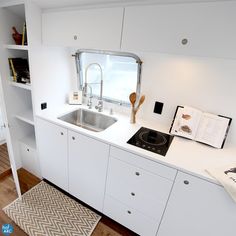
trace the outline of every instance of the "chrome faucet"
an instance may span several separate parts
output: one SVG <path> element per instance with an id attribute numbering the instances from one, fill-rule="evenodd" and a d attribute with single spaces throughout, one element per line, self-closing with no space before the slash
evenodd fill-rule
<path id="1" fill-rule="evenodd" d="M 99 111 L 97 112 L 102 112 L 103 110 L 103 102 L 102 98 L 103 94 L 103 75 L 102 66 L 101 68 L 100 64 L 96 63 L 92 63 L 90 64 L 86 67 L 85 74 L 85 90 L 87 91 L 88 84 L 98 84 L 96 83 L 88 83 L 87 80 L 87 74 L 89 67 L 95 65 L 93 66 L 97 66 L 99 67 L 101 76 L 100 81 L 100 95 L 98 101 L 98 105 L 94 107 Z M 90 85 L 90 96 L 91 98 L 92 96 L 92 89 Z M 88 101 L 88 107 L 90 103 Z M 90 102 L 92 103 L 91 100 L 91 99 L 90 97 Z M 90 107 L 91 109 L 92 105 L 91 103 L 91 107 Z"/>
<path id="2" fill-rule="evenodd" d="M 90 90 L 89 98 L 87 104 L 88 108 L 91 109 L 92 107 L 92 97 L 93 99 L 92 91 L 92 87 L 91 86 L 87 84 L 87 86 Z"/>

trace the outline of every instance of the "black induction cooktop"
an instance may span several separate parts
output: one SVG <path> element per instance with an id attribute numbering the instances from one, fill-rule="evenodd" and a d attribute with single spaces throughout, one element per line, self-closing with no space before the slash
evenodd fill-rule
<path id="1" fill-rule="evenodd" d="M 168 134 L 164 133 L 158 131 L 143 127 L 141 127 L 131 138 L 127 143 L 158 154 L 165 156 L 171 143 L 173 139 L 173 136 Z"/>

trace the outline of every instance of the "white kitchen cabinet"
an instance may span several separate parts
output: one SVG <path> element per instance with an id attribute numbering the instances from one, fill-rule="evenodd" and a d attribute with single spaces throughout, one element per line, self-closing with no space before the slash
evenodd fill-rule
<path id="1" fill-rule="evenodd" d="M 102 212 L 104 198 L 107 170 L 109 151 L 109 145 L 103 143 L 75 132 L 69 131 L 68 135 L 69 139 L 68 143 L 69 145 L 69 193 L 96 209 Z"/>
<path id="2" fill-rule="evenodd" d="M 216 236 L 229 235 L 235 235 L 236 211 L 236 205 L 221 186 L 209 182 L 193 176 L 180 172 L 178 172 L 176 180 L 169 200 L 167 206 L 160 228 L 157 235 L 160 236 L 171 236 L 175 235 L 188 236 L 207 236 L 212 235 Z"/>
<path id="3" fill-rule="evenodd" d="M 22 142 L 19 142 L 20 151 L 21 161 L 22 159 L 22 164 L 23 168 L 30 172 L 31 173 L 39 177 L 40 175 L 39 171 L 38 160 L 36 150 L 35 148 Z"/>
<path id="4" fill-rule="evenodd" d="M 173 184 L 174 178 L 176 174 L 176 170 L 154 162 L 145 159 L 141 157 L 117 148 L 111 146 L 107 178 L 106 191 L 104 205 L 104 213 L 113 219 L 124 225 L 135 232 L 141 235 L 156 235 L 157 230 L 169 196 Z"/>
<path id="5" fill-rule="evenodd" d="M 107 8 L 103 9 L 91 9 L 71 11 L 49 12 L 44 12 L 42 15 L 42 31 L 43 43 L 48 45 L 69 46 L 76 46 L 77 48 L 102 49 L 118 50 L 120 47 L 121 36 L 123 15 L 123 8 Z"/>
<path id="6" fill-rule="evenodd" d="M 105 196 L 104 206 L 104 210 L 105 214 L 113 219 L 118 222 L 142 236 L 152 236 L 156 235 L 157 228 L 158 226 L 157 222 L 153 219 L 149 217 L 146 216 L 137 210 L 120 202 L 113 198 L 108 195 Z"/>
<path id="7" fill-rule="evenodd" d="M 51 123 L 42 119 L 37 118 L 37 136 L 39 155 L 40 165 L 41 167 L 42 177 L 48 180 L 68 192 L 68 156 L 67 133 L 67 129 L 61 127 Z"/>
<path id="8" fill-rule="evenodd" d="M 206 56 L 236 58 L 236 49 L 235 45 L 236 39 L 236 30 L 234 22 L 236 21 L 236 16 L 235 12 L 236 6 L 236 2 L 233 1 L 229 2 L 202 3 L 162 5 L 136 6 L 127 7 L 125 10 L 124 24 L 122 38 L 122 44 L 121 49 L 125 51 L 133 50 L 138 51 L 173 53 L 189 55 Z M 188 43 L 185 45 L 182 44 L 182 39 L 187 39 Z"/>

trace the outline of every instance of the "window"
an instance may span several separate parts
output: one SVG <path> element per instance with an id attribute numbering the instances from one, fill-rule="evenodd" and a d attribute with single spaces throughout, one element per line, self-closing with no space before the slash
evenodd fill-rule
<path id="1" fill-rule="evenodd" d="M 76 56 L 79 79 L 79 90 L 83 89 L 85 82 L 92 88 L 93 97 L 100 97 L 101 70 L 102 68 L 103 86 L 102 96 L 104 101 L 115 103 L 122 105 L 129 105 L 129 93 L 135 92 L 139 95 L 140 91 L 141 61 L 138 56 L 134 55 L 135 54 L 117 52 L 101 51 L 84 50 L 76 52 Z"/>

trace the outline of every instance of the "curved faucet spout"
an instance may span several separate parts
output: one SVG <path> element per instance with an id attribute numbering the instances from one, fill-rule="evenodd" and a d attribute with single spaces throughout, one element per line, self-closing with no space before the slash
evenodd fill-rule
<path id="1" fill-rule="evenodd" d="M 97 63 L 92 63 L 88 65 L 85 70 L 85 87 L 87 88 L 88 85 L 87 78 L 88 69 L 92 66 L 97 66 L 100 70 L 100 94 L 98 102 L 98 104 L 95 108 L 99 110 L 97 111 L 101 112 L 103 109 L 103 103 L 102 99 L 103 95 L 103 73 L 101 65 Z"/>

